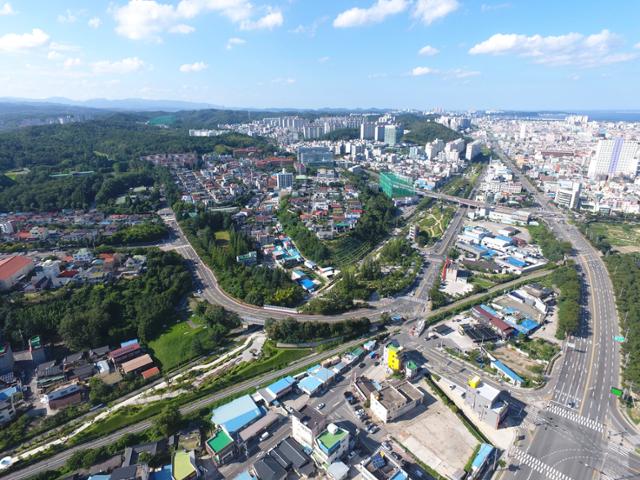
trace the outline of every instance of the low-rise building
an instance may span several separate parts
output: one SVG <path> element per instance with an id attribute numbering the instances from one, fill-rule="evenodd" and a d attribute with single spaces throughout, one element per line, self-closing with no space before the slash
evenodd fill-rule
<path id="1" fill-rule="evenodd" d="M 213 436 L 206 441 L 206 450 L 211 456 L 216 465 L 223 465 L 231 461 L 236 456 L 236 445 L 233 439 L 223 430 L 219 428 Z"/>
<path id="2" fill-rule="evenodd" d="M 385 451 L 380 448 L 374 454 L 357 465 L 356 468 L 365 480 L 405 480 L 409 478 L 408 473 L 402 469 L 401 465 L 396 461 Z"/>
<path id="3" fill-rule="evenodd" d="M 1 425 L 10 421 L 15 417 L 16 413 L 16 400 L 20 392 L 18 388 L 14 386 L 0 390 L 0 425 Z"/>
<path id="4" fill-rule="evenodd" d="M 193 451 L 189 452 L 182 450 L 180 450 L 174 453 L 172 464 L 172 469 L 171 473 L 174 480 L 190 480 L 198 478 L 199 475 L 195 459 L 195 455 Z"/>
<path id="5" fill-rule="evenodd" d="M 292 435 L 294 439 L 307 448 L 313 448 L 317 437 L 326 427 L 326 419 L 324 415 L 316 409 L 309 405 L 305 405 L 299 410 L 293 410 L 291 413 L 292 431 Z"/>
<path id="6" fill-rule="evenodd" d="M 386 423 L 393 421 L 411 410 L 421 403 L 423 398 L 423 393 L 416 387 L 408 381 L 403 381 L 396 384 L 389 384 L 383 385 L 381 389 L 370 394 L 370 407 L 373 415 L 383 422 Z"/>
<path id="7" fill-rule="evenodd" d="M 20 255 L 15 255 L 6 257 L 0 259 L 0 291 L 9 290 L 16 285 L 18 281 L 34 269 L 34 262 L 28 257 Z"/>
<path id="8" fill-rule="evenodd" d="M 315 439 L 314 454 L 320 463 L 326 468 L 344 455 L 349 450 L 349 438 L 350 436 L 348 431 L 332 423 Z"/>
<path id="9" fill-rule="evenodd" d="M 500 423 L 506 416 L 508 412 L 508 392 L 496 388 L 481 381 L 478 377 L 471 378 L 467 385 L 465 395 L 465 401 L 473 410 L 481 420 L 494 428 L 498 428 Z"/>

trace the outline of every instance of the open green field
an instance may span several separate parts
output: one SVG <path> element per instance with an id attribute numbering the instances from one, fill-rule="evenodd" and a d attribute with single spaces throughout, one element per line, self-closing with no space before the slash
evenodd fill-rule
<path id="1" fill-rule="evenodd" d="M 18 169 L 5 172 L 4 175 L 14 181 L 15 181 L 18 176 L 27 174 L 31 171 L 27 168 L 22 168 L 24 169 Z"/>
<path id="2" fill-rule="evenodd" d="M 151 119 L 148 122 L 149 125 L 156 126 L 165 125 L 169 126 L 174 124 L 176 120 L 175 116 L 171 115 L 161 115 L 163 116 L 158 116 Z"/>
<path id="3" fill-rule="evenodd" d="M 588 229 L 597 235 L 605 237 L 609 244 L 615 247 L 637 247 L 640 251 L 640 224 L 628 223 L 619 223 L 615 224 L 609 223 L 594 222 L 589 224 Z"/>
<path id="4" fill-rule="evenodd" d="M 155 358 L 161 363 L 163 371 L 167 371 L 190 360 L 194 357 L 191 346 L 194 337 L 200 333 L 204 327 L 196 317 L 192 317 L 191 321 L 197 327 L 193 329 L 187 321 L 183 321 L 174 325 L 167 331 L 155 340 L 148 342 Z"/>

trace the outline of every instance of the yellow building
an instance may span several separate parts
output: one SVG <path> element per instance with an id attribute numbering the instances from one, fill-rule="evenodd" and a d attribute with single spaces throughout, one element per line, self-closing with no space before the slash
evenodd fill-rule
<path id="1" fill-rule="evenodd" d="M 400 371 L 402 367 L 402 347 L 396 342 L 391 342 L 385 346 L 385 352 L 386 361 L 388 368 L 396 372 Z"/>

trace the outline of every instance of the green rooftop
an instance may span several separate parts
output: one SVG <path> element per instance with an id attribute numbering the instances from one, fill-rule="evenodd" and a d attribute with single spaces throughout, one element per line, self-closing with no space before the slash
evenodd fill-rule
<path id="1" fill-rule="evenodd" d="M 197 474 L 197 471 L 195 467 L 191 462 L 190 454 L 183 450 L 175 452 L 173 459 L 172 472 L 174 480 L 183 480 L 188 478 L 195 473 Z"/>
<path id="2" fill-rule="evenodd" d="M 406 365 L 407 368 L 411 370 L 417 370 L 417 365 L 413 360 L 409 360 Z"/>
<path id="3" fill-rule="evenodd" d="M 335 433 L 331 433 L 328 429 L 323 432 L 317 439 L 327 450 L 332 450 L 336 444 L 340 442 L 348 435 L 347 431 L 341 428 L 338 428 Z"/>
<path id="4" fill-rule="evenodd" d="M 212 438 L 208 439 L 206 443 L 210 447 L 213 452 L 218 453 L 225 449 L 228 446 L 234 442 L 229 435 L 223 430 L 218 430 Z"/>
<path id="5" fill-rule="evenodd" d="M 365 353 L 363 349 L 359 347 L 352 351 L 352 355 L 358 357 L 364 354 Z"/>

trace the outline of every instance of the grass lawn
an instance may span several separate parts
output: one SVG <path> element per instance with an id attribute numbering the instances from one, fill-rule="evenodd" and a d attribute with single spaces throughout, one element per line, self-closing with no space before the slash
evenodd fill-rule
<path id="1" fill-rule="evenodd" d="M 175 116 L 171 115 L 161 115 L 163 116 L 159 116 L 155 117 L 148 121 L 148 124 L 153 126 L 168 125 L 172 125 L 176 120 Z"/>
<path id="2" fill-rule="evenodd" d="M 18 176 L 27 174 L 31 171 L 27 168 L 22 168 L 24 169 L 18 169 L 5 172 L 5 176 L 6 176 L 12 180 L 15 181 Z"/>
<path id="3" fill-rule="evenodd" d="M 197 328 L 192 328 L 186 320 L 173 325 L 170 329 L 154 340 L 149 342 L 149 346 L 151 349 L 155 358 L 161 363 L 163 371 L 168 371 L 185 362 L 194 357 L 191 350 L 192 339 L 201 332 L 204 327 L 196 317 L 192 317 L 192 321 L 197 324 Z"/>
<path id="4" fill-rule="evenodd" d="M 588 228 L 598 235 L 604 236 L 612 246 L 636 246 L 640 245 L 640 224 L 625 223 L 617 224 L 595 222 L 590 224 Z"/>

